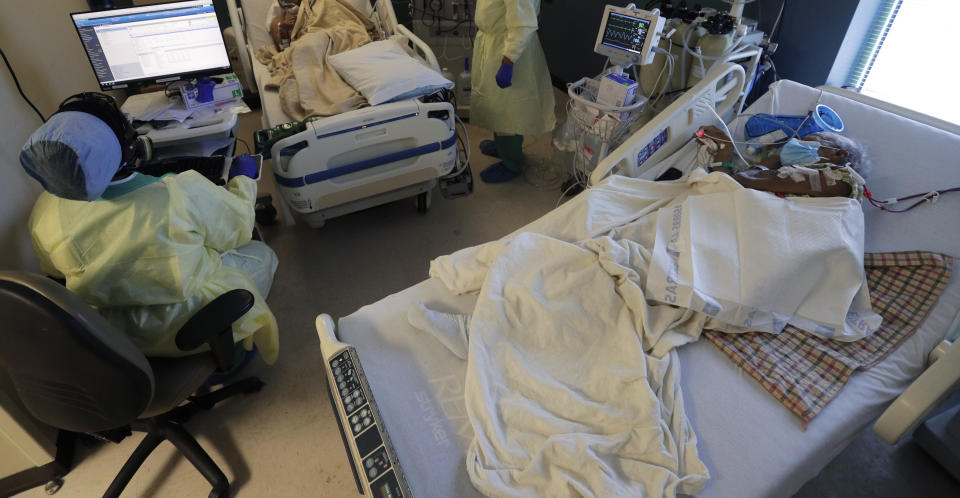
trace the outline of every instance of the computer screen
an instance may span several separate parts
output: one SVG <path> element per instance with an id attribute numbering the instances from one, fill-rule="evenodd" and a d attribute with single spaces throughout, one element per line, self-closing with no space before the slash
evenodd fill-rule
<path id="1" fill-rule="evenodd" d="M 212 0 L 192 0 L 130 8 L 71 14 L 75 26 L 102 89 L 122 88 L 135 83 L 163 82 L 230 72 L 230 64 Z"/>
<path id="2" fill-rule="evenodd" d="M 606 23 L 606 27 L 603 34 L 601 44 L 618 49 L 640 54 L 650 26 L 650 21 L 613 12 L 609 12 Z"/>

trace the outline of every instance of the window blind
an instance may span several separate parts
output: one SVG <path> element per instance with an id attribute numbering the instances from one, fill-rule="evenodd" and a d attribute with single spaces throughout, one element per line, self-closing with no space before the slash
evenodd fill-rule
<path id="1" fill-rule="evenodd" d="M 860 50 L 860 54 L 847 79 L 846 85 L 861 90 L 876 60 L 878 54 L 903 4 L 903 0 L 884 0 L 877 12 L 876 16 Z"/>

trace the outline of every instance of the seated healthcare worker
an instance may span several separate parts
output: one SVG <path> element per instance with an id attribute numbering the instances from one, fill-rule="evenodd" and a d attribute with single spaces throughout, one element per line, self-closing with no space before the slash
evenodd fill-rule
<path id="1" fill-rule="evenodd" d="M 219 295 L 234 289 L 246 289 L 255 295 L 255 306 L 233 324 L 234 340 L 252 350 L 254 341 L 267 364 L 275 362 L 278 352 L 278 330 L 275 318 L 265 302 L 278 263 L 275 253 L 262 242 L 253 241 L 256 166 L 253 161 L 237 160 L 230 169 L 227 188 L 218 187 L 195 171 L 159 178 L 136 173 L 138 140 L 135 132 L 111 97 L 87 92 L 67 99 L 56 113 L 30 137 L 19 154 L 22 167 L 47 190 L 39 196 L 29 221 L 33 246 L 44 272 L 66 280 L 66 287 L 85 300 L 122 331 L 148 356 L 186 356 L 175 344 L 176 333 L 191 316 Z"/>

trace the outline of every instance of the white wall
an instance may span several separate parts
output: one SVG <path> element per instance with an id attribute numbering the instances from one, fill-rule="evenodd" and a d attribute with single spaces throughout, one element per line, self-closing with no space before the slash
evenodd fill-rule
<path id="1" fill-rule="evenodd" d="M 17 74 L 25 92 L 45 116 L 49 116 L 63 98 L 81 91 L 95 91 L 99 88 L 69 16 L 70 12 L 89 10 L 85 0 L 32 0 L 28 2 L 1 0 L 0 5 L 0 45 Z M 0 263 L 0 270 L 13 269 L 38 270 L 27 230 L 27 219 L 41 188 L 20 167 L 18 157 L 20 148 L 29 136 L 42 122 L 21 98 L 6 67 L 0 64 L 0 109 L 3 113 L 0 123 Z M 55 453 L 55 431 L 31 419 L 19 403 L 10 396 L 10 388 L 5 381 L 0 384 L 0 478 L 17 471 L 49 462 Z"/>
<path id="2" fill-rule="evenodd" d="M 95 91 L 99 88 L 69 16 L 70 12 L 89 10 L 85 0 L 33 0 L 26 2 L 3 0 L 0 4 L 0 44 L 17 74 L 25 92 L 45 116 L 49 116 L 63 98 L 81 91 Z M 0 269 L 37 269 L 27 233 L 26 222 L 35 199 L 41 190 L 38 184 L 27 176 L 19 165 L 18 156 L 20 148 L 32 132 L 41 124 L 39 119 L 20 97 L 6 67 L 0 66 L 0 108 L 5 112 L 0 124 L 0 173 L 4 177 L 0 184 Z"/>

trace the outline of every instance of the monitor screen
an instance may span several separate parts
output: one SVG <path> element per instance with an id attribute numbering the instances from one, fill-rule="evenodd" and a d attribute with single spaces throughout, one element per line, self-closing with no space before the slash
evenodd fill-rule
<path id="1" fill-rule="evenodd" d="M 122 87 L 135 83 L 161 82 L 230 72 L 230 64 L 212 0 L 193 0 L 114 10 L 70 14 L 102 90 Z"/>
<path id="2" fill-rule="evenodd" d="M 650 21 L 621 14 L 614 12 L 610 12 L 607 18 L 605 28 L 601 42 L 604 45 L 618 49 L 638 54 L 642 53 L 643 45 L 650 27 Z"/>

